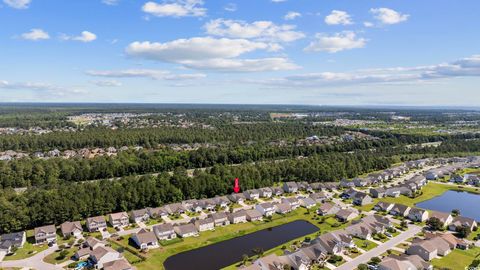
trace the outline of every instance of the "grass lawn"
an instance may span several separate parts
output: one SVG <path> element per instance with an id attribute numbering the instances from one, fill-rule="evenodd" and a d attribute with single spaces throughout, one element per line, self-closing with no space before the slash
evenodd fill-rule
<path id="1" fill-rule="evenodd" d="M 374 206 L 378 203 L 379 199 L 377 198 L 373 198 L 373 202 L 371 204 L 367 204 L 362 206 L 354 206 L 354 207 L 363 212 L 368 212 L 372 210 Z"/>
<path id="2" fill-rule="evenodd" d="M 44 261 L 51 264 L 57 264 L 61 263 L 70 259 L 78 249 L 77 247 L 71 247 L 73 248 L 64 249 L 69 252 L 68 253 L 65 257 L 61 258 L 60 255 L 60 249 L 44 258 Z"/>
<path id="3" fill-rule="evenodd" d="M 5 256 L 4 261 L 15 260 L 17 260 L 27 258 L 32 256 L 39 252 L 40 252 L 47 249 L 48 245 L 47 244 L 39 245 L 34 245 L 35 241 L 33 237 L 33 230 L 29 230 L 25 233 L 27 234 L 27 240 L 23 247 L 18 249 L 15 253 L 16 254 Z"/>
<path id="4" fill-rule="evenodd" d="M 466 250 L 461 250 L 457 249 L 452 251 L 451 253 L 444 257 L 435 259 L 432 260 L 432 265 L 436 268 L 446 268 L 454 270 L 462 270 L 467 268 L 474 260 L 480 256 L 480 248 L 476 247 L 477 248 Z"/>
<path id="5" fill-rule="evenodd" d="M 120 245 L 113 241 L 109 241 L 109 243 L 113 249 L 118 251 L 119 250 L 123 251 L 122 253 L 125 258 L 128 261 L 132 264 L 137 263 L 142 259 L 133 253 L 125 249 Z"/>
<path id="6" fill-rule="evenodd" d="M 323 233 L 345 227 L 348 224 L 341 224 L 331 217 L 327 217 L 323 223 L 319 224 L 321 217 L 317 216 L 313 210 L 308 211 L 304 208 L 300 208 L 283 216 L 275 214 L 271 222 L 250 222 L 230 225 L 225 227 L 218 227 L 213 231 L 201 232 L 199 237 L 184 238 L 182 242 L 175 243 L 152 250 L 146 255 L 147 260 L 139 263 L 135 265 L 138 270 L 144 270 L 163 269 L 163 262 L 169 257 L 175 254 L 212 244 L 223 241 L 260 230 L 280 225 L 297 220 L 306 220 L 318 227 L 320 232 Z M 282 253 L 282 246 L 288 247 L 294 242 L 303 241 L 305 237 L 316 237 L 318 232 L 310 234 L 291 241 L 273 249 L 266 251 L 265 255 L 273 253 Z M 235 264 L 225 269 L 236 269 Z M 336 224 L 337 227 L 333 227 L 332 224 Z"/>
<path id="7" fill-rule="evenodd" d="M 354 238 L 354 242 L 356 246 L 362 249 L 367 251 L 372 249 L 378 246 L 376 243 L 370 241 L 357 238 Z"/>

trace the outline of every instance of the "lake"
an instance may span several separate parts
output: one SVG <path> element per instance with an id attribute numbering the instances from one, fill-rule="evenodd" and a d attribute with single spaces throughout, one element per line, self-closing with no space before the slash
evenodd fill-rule
<path id="1" fill-rule="evenodd" d="M 449 190 L 439 196 L 433 198 L 429 200 L 418 203 L 416 206 L 426 209 L 430 210 L 434 210 L 444 212 L 450 212 L 454 209 L 459 209 L 462 217 L 463 216 L 472 218 L 476 220 L 480 220 L 480 195 L 472 193 L 460 191 L 453 191 Z"/>
<path id="2" fill-rule="evenodd" d="M 316 226 L 306 221 L 299 220 L 271 228 L 262 230 L 207 246 L 177 254 L 170 257 L 165 261 L 164 266 L 166 270 L 183 270 L 187 269 L 206 270 L 217 270 L 242 260 L 242 255 L 246 254 L 250 256 L 254 255 L 253 249 L 260 248 L 265 251 L 281 245 L 289 241 L 318 231 Z"/>

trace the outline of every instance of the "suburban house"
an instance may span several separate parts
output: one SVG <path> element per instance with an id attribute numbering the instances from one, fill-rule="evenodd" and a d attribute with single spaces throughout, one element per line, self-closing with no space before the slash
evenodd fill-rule
<path id="1" fill-rule="evenodd" d="M 200 232 L 210 230 L 214 230 L 214 222 L 212 218 L 206 218 L 204 219 L 199 219 L 194 222 L 196 229 Z"/>
<path id="2" fill-rule="evenodd" d="M 342 179 L 339 184 L 341 188 L 351 188 L 355 187 L 355 183 L 352 181 L 346 179 Z"/>
<path id="3" fill-rule="evenodd" d="M 381 211 L 388 212 L 393 208 L 394 204 L 386 202 L 379 201 L 376 205 L 375 205 L 373 209 L 377 211 Z"/>
<path id="4" fill-rule="evenodd" d="M 424 261 L 420 256 L 416 255 L 408 255 L 404 254 L 398 255 L 391 254 L 383 258 L 383 260 L 379 263 L 378 268 L 380 270 L 408 270 L 412 269 L 427 270 L 432 270 L 433 266 L 427 262 Z"/>
<path id="5" fill-rule="evenodd" d="M 181 203 L 174 203 L 164 206 L 164 207 L 168 214 L 171 215 L 179 214 L 183 214 L 188 211 L 187 210 Z"/>
<path id="6" fill-rule="evenodd" d="M 150 216 L 147 210 L 148 209 L 142 209 L 138 210 L 135 210 L 131 211 L 130 217 L 133 222 L 138 223 L 142 222 L 146 222 L 149 220 Z"/>
<path id="7" fill-rule="evenodd" d="M 335 215 L 336 218 L 341 222 L 345 222 L 353 219 L 358 216 L 358 213 L 356 211 L 349 209 L 340 209 Z"/>
<path id="8" fill-rule="evenodd" d="M 268 187 L 264 188 L 260 188 L 259 190 L 260 192 L 260 196 L 263 198 L 268 198 L 272 197 L 273 193 L 272 195 L 272 189 Z"/>
<path id="9" fill-rule="evenodd" d="M 291 269 L 310 269 L 311 263 L 312 265 L 312 261 L 309 257 L 304 251 L 304 249 L 300 248 L 293 252 L 287 252 L 284 256 L 288 258 Z"/>
<path id="10" fill-rule="evenodd" d="M 470 229 L 470 231 L 473 231 L 477 226 L 477 222 L 473 219 L 467 217 L 457 216 L 453 218 L 452 222 L 448 225 L 448 229 L 452 231 L 456 231 L 457 228 L 460 227 L 464 226 Z"/>
<path id="11" fill-rule="evenodd" d="M 247 268 L 243 268 L 243 270 L 259 270 L 286 269 L 292 267 L 290 264 L 290 260 L 285 256 L 279 256 L 275 254 L 270 254 L 270 255 L 257 259 L 251 266 L 250 265 L 251 269 Z"/>
<path id="12" fill-rule="evenodd" d="M 187 224 L 179 225 L 174 227 L 174 231 L 181 237 L 184 238 L 198 235 L 198 232 L 194 224 L 188 223 Z"/>
<path id="13" fill-rule="evenodd" d="M 357 178 L 353 179 L 353 182 L 356 187 L 364 187 L 370 184 L 370 181 L 366 178 Z"/>
<path id="14" fill-rule="evenodd" d="M 226 208 L 231 202 L 226 196 L 218 196 L 213 199 L 215 201 L 216 205 L 222 208 Z"/>
<path id="15" fill-rule="evenodd" d="M 260 194 L 259 190 L 258 190 L 252 189 L 254 190 L 248 190 L 243 192 L 244 195 L 246 199 L 251 200 L 255 200 L 259 199 L 260 195 Z"/>
<path id="16" fill-rule="evenodd" d="M 449 254 L 451 250 L 456 247 L 450 244 L 448 240 L 445 239 L 441 236 L 436 236 L 436 237 L 424 240 L 422 240 L 412 244 L 406 251 L 407 254 L 412 255 L 416 255 L 420 256 L 423 260 L 427 261 L 431 260 L 437 256 L 445 256 Z"/>
<path id="17" fill-rule="evenodd" d="M 203 200 L 199 200 L 195 206 L 195 209 L 192 209 L 196 212 L 200 212 L 201 210 L 214 211 L 217 205 L 215 201 L 216 200 L 210 199 L 201 199 Z M 198 209 L 199 208 L 201 209 Z"/>
<path id="18" fill-rule="evenodd" d="M 404 217 L 408 215 L 411 208 L 408 206 L 401 204 L 394 204 L 392 208 L 390 209 L 389 213 L 392 215 L 396 216 L 400 216 Z"/>
<path id="19" fill-rule="evenodd" d="M 313 198 L 308 197 L 306 198 L 302 198 L 300 199 L 301 205 L 302 206 L 308 209 L 314 207 L 316 204 L 315 200 L 311 199 Z"/>
<path id="20" fill-rule="evenodd" d="M 298 209 L 296 208 L 300 207 L 300 201 L 296 198 L 282 198 L 281 201 L 283 203 L 289 204 L 292 209 L 293 210 Z"/>
<path id="21" fill-rule="evenodd" d="M 340 209 L 336 204 L 329 202 L 322 204 L 317 211 L 318 214 L 321 215 L 332 215 L 337 213 Z"/>
<path id="22" fill-rule="evenodd" d="M 455 182 L 453 183 L 461 184 L 465 182 L 466 180 L 463 176 L 456 174 L 451 176 L 450 182 Z"/>
<path id="23" fill-rule="evenodd" d="M 429 214 L 426 210 L 417 208 L 413 207 L 415 208 L 411 208 L 407 216 L 409 220 L 416 222 L 423 222 L 427 220 L 429 216 Z"/>
<path id="24" fill-rule="evenodd" d="M 280 203 L 275 205 L 276 211 L 276 213 L 283 214 L 284 214 L 288 213 L 292 211 L 292 207 L 287 203 Z"/>
<path id="25" fill-rule="evenodd" d="M 349 247 L 354 247 L 355 245 L 351 236 L 349 236 L 346 232 L 342 230 L 330 232 L 321 235 L 311 242 L 314 244 L 319 244 L 327 254 L 339 254 L 344 248 Z"/>
<path id="26" fill-rule="evenodd" d="M 153 231 L 149 231 L 145 229 L 142 228 L 141 230 L 136 233 L 132 234 L 131 238 L 139 248 L 143 250 L 146 249 L 158 248 L 159 246 L 158 241 L 156 235 Z"/>
<path id="27" fill-rule="evenodd" d="M 89 232 L 102 231 L 107 228 L 107 225 L 104 216 L 97 216 L 95 217 L 90 217 L 86 219 L 86 225 Z"/>
<path id="28" fill-rule="evenodd" d="M 245 211 L 246 213 L 246 217 L 248 221 L 258 221 L 263 219 L 263 215 L 258 210 L 254 209 L 250 209 Z"/>
<path id="29" fill-rule="evenodd" d="M 176 238 L 177 236 L 171 223 L 167 223 L 163 224 L 157 225 L 153 227 L 153 231 L 158 239 L 161 240 L 170 240 Z"/>
<path id="30" fill-rule="evenodd" d="M 298 192 L 298 186 L 296 182 L 284 182 L 283 186 L 283 190 L 288 193 L 294 193 Z"/>
<path id="31" fill-rule="evenodd" d="M 5 251 L 7 255 L 8 254 L 12 253 L 12 249 L 15 248 L 22 248 L 26 241 L 26 232 L 22 231 L 23 232 L 18 232 L 0 235 L 0 251 Z"/>
<path id="32" fill-rule="evenodd" d="M 357 192 L 355 189 L 351 188 L 350 188 L 346 190 L 339 196 L 343 199 L 349 199 L 354 197 Z"/>
<path id="33" fill-rule="evenodd" d="M 279 187 L 273 187 L 271 188 L 272 192 L 272 195 L 279 196 L 283 194 L 284 192 L 283 188 Z"/>
<path id="34" fill-rule="evenodd" d="M 370 204 L 374 201 L 372 199 L 368 194 L 361 192 L 357 192 L 353 197 L 353 204 L 361 206 L 363 205 Z"/>
<path id="35" fill-rule="evenodd" d="M 396 187 L 391 187 L 393 188 L 389 188 L 385 190 L 385 192 L 384 196 L 391 197 L 399 197 L 401 195 L 401 191 L 400 189 Z"/>
<path id="36" fill-rule="evenodd" d="M 83 229 L 80 222 L 78 221 L 74 221 L 76 222 L 65 222 L 60 225 L 60 227 L 62 234 L 64 237 L 68 237 L 72 236 L 77 238 L 82 236 L 83 230 Z"/>
<path id="37" fill-rule="evenodd" d="M 134 270 L 134 269 L 131 265 L 126 259 L 122 258 L 123 259 L 120 259 L 108 262 L 103 264 L 103 269 L 106 270 Z"/>
<path id="38" fill-rule="evenodd" d="M 440 175 L 438 171 L 434 170 L 430 170 L 432 171 L 428 171 L 425 175 L 426 179 L 429 180 L 436 180 L 441 177 L 443 177 L 443 175 Z"/>
<path id="39" fill-rule="evenodd" d="M 108 219 L 111 226 L 115 228 L 118 227 L 124 227 L 129 225 L 129 217 L 127 213 L 125 212 L 118 212 L 120 213 L 116 213 L 110 214 L 108 215 Z"/>
<path id="40" fill-rule="evenodd" d="M 392 226 L 392 225 L 388 218 L 382 216 L 376 215 L 371 215 L 364 218 L 354 223 L 345 229 L 350 235 L 363 239 L 370 239 L 374 234 L 379 233 L 383 233 L 387 228 Z"/>
<path id="41" fill-rule="evenodd" d="M 429 218 L 436 218 L 445 226 L 449 226 L 452 221 L 453 221 L 453 216 L 452 218 L 451 214 L 437 211 L 430 211 Z"/>
<path id="42" fill-rule="evenodd" d="M 381 187 L 377 187 L 379 188 L 371 188 L 369 191 L 369 192 L 371 196 L 371 197 L 376 198 L 381 198 L 385 196 L 385 192 L 386 192 L 385 188 Z"/>
<path id="43" fill-rule="evenodd" d="M 90 255 L 89 260 L 94 264 L 96 269 L 101 269 L 103 268 L 105 263 L 111 262 L 120 259 L 121 257 L 120 253 L 119 253 L 111 248 L 106 246 L 100 246 L 96 248 L 90 253 Z"/>
<path id="44" fill-rule="evenodd" d="M 227 214 L 224 212 L 220 212 L 216 213 L 213 213 L 209 214 L 209 217 L 213 219 L 215 226 L 225 226 L 230 224 Z"/>
<path id="45" fill-rule="evenodd" d="M 319 193 L 314 193 L 309 195 L 309 197 L 315 201 L 315 202 L 320 203 L 324 203 L 327 198 L 327 197 L 324 192 L 317 192 Z"/>
<path id="46" fill-rule="evenodd" d="M 239 210 L 241 211 L 238 211 L 231 213 L 228 214 L 228 219 L 231 225 L 232 224 L 243 223 L 247 222 L 247 218 L 246 213 L 244 210 Z"/>
<path id="47" fill-rule="evenodd" d="M 46 226 L 38 227 L 34 229 L 34 234 L 35 242 L 36 244 L 45 243 L 55 243 L 56 241 L 56 230 L 55 225 L 48 225 Z"/>
<path id="48" fill-rule="evenodd" d="M 233 202 L 234 203 L 243 203 L 245 200 L 246 199 L 244 195 L 239 193 L 234 193 L 232 194 L 231 194 L 227 196 L 229 200 Z"/>
<path id="49" fill-rule="evenodd" d="M 259 211 L 263 216 L 270 216 L 274 214 L 276 210 L 272 203 L 266 202 L 265 203 L 257 204 L 255 207 L 255 209 Z"/>
<path id="50" fill-rule="evenodd" d="M 164 216 L 168 216 L 168 211 L 163 207 L 157 207 L 155 208 L 147 208 L 147 211 L 150 217 L 156 219 Z"/>

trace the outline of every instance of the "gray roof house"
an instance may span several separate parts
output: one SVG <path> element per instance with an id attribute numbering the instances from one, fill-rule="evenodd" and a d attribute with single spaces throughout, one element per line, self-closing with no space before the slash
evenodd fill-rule
<path id="1" fill-rule="evenodd" d="M 319 192 L 311 194 L 310 193 L 309 197 L 318 203 L 324 203 L 327 198 L 327 197 L 324 192 Z"/>
<path id="2" fill-rule="evenodd" d="M 149 220 L 150 216 L 147 209 L 141 209 L 139 210 L 135 210 L 131 211 L 130 216 L 133 222 L 137 223 L 142 222 L 146 222 Z"/>
<path id="3" fill-rule="evenodd" d="M 472 232 L 477 226 L 477 222 L 474 219 L 466 217 L 460 216 L 455 216 L 452 221 L 448 226 L 449 230 L 453 231 L 457 230 L 455 229 L 462 226 L 468 227 Z"/>
<path id="4" fill-rule="evenodd" d="M 292 211 L 292 207 L 287 203 L 280 203 L 275 205 L 276 211 L 276 212 L 280 214 L 284 214 L 288 213 Z"/>
<path id="5" fill-rule="evenodd" d="M 429 218 L 436 218 L 440 220 L 444 225 L 445 226 L 449 226 L 449 225 L 453 220 L 453 218 L 450 213 L 446 213 L 437 211 L 430 211 Z"/>
<path id="6" fill-rule="evenodd" d="M 411 208 L 408 206 L 401 204 L 394 204 L 392 208 L 391 208 L 389 212 L 391 215 L 398 216 L 402 216 L 404 217 L 408 215 Z"/>
<path id="7" fill-rule="evenodd" d="M 322 204 L 317 211 L 318 214 L 321 215 L 332 215 L 337 213 L 340 209 L 336 204 L 329 202 Z"/>
<path id="8" fill-rule="evenodd" d="M 131 238 L 140 249 L 147 249 L 158 248 L 159 246 L 158 241 L 156 235 L 153 231 L 149 231 L 145 229 L 142 228 L 141 230 L 136 233 L 132 234 Z"/>
<path id="9" fill-rule="evenodd" d="M 194 221 L 195 226 L 199 232 L 210 230 L 214 230 L 215 224 L 214 226 L 214 222 L 212 218 L 206 217 L 208 218 L 203 219 L 199 219 Z"/>
<path id="10" fill-rule="evenodd" d="M 394 204 L 386 202 L 380 201 L 375 205 L 373 209 L 377 211 L 383 211 L 388 212 L 393 208 Z"/>
<path id="11" fill-rule="evenodd" d="M 246 198 L 245 197 L 243 194 L 237 193 L 233 193 L 227 196 L 229 200 L 235 203 L 240 203 L 244 202 Z"/>
<path id="12" fill-rule="evenodd" d="M 267 187 L 263 188 L 260 188 L 259 190 L 260 192 L 260 196 L 263 198 L 268 198 L 272 197 L 273 193 L 271 188 Z"/>
<path id="13" fill-rule="evenodd" d="M 373 203 L 373 201 L 371 197 L 367 194 L 362 192 L 357 192 L 353 197 L 353 204 L 361 206 L 364 205 Z"/>
<path id="14" fill-rule="evenodd" d="M 263 215 L 258 210 L 254 209 L 248 209 L 250 210 L 246 210 L 246 216 L 248 221 L 258 221 L 263 219 Z"/>
<path id="15" fill-rule="evenodd" d="M 111 226 L 114 227 L 124 227 L 129 225 L 129 217 L 127 213 L 125 212 L 119 212 L 117 213 L 113 213 L 108 215 L 108 219 Z"/>
<path id="16" fill-rule="evenodd" d="M 372 188 L 369 190 L 369 194 L 370 192 L 371 197 L 376 198 L 381 198 L 385 196 L 385 188 L 381 187 L 377 187 L 379 188 Z"/>
<path id="17" fill-rule="evenodd" d="M 153 218 L 159 218 L 163 216 L 168 216 L 168 211 L 163 207 L 157 207 L 153 208 L 147 208 L 147 211 L 150 217 Z"/>
<path id="18" fill-rule="evenodd" d="M 72 236 L 77 237 L 78 237 L 82 236 L 83 230 L 83 229 L 79 221 L 74 221 L 76 222 L 65 222 L 60 225 L 60 228 L 63 236 L 66 237 Z"/>
<path id="19" fill-rule="evenodd" d="M 210 217 L 213 219 L 215 226 L 225 226 L 230 224 L 230 222 L 226 213 L 224 212 L 218 212 L 216 213 L 212 213 L 207 216 Z"/>
<path id="20" fill-rule="evenodd" d="M 407 217 L 412 221 L 417 222 L 423 222 L 427 220 L 429 216 L 428 212 L 426 210 L 418 208 L 412 207 L 414 208 L 411 208 Z"/>
<path id="21" fill-rule="evenodd" d="M 340 209 L 335 215 L 335 216 L 339 221 L 344 222 L 351 220 L 358 216 L 358 213 L 355 211 L 351 209 Z"/>
<path id="22" fill-rule="evenodd" d="M 170 223 L 167 223 L 163 224 L 157 225 L 153 227 L 153 231 L 158 239 L 161 240 L 168 240 L 176 238 L 176 234 L 174 230 L 173 225 Z"/>
<path id="23" fill-rule="evenodd" d="M 296 182 L 284 182 L 283 186 L 283 190 L 288 193 L 294 193 L 298 192 L 298 186 Z"/>
<path id="24" fill-rule="evenodd" d="M 22 248 L 26 241 L 26 234 L 23 230 L 22 232 L 18 232 L 0 235 L 0 251 L 5 251 L 9 255 L 12 251 L 12 247 L 18 248 Z"/>
<path id="25" fill-rule="evenodd" d="M 107 226 L 106 221 L 104 216 L 98 216 L 94 217 L 90 217 L 86 219 L 86 225 L 89 232 L 101 231 L 107 228 Z"/>
<path id="26" fill-rule="evenodd" d="M 316 205 L 316 201 L 309 197 L 305 198 L 301 198 L 300 200 L 301 202 L 301 206 L 302 206 L 308 209 L 309 208 L 311 208 L 315 206 Z"/>
<path id="27" fill-rule="evenodd" d="M 296 198 L 291 197 L 289 198 L 282 198 L 281 201 L 283 203 L 289 204 L 292 209 L 293 210 L 294 210 L 299 207 L 300 207 L 300 201 Z"/>
<path id="28" fill-rule="evenodd" d="M 249 190 L 247 190 L 243 192 L 244 195 L 246 199 L 251 200 L 255 200 L 259 199 L 260 195 L 260 194 L 259 190 L 253 189 Z"/>
<path id="29" fill-rule="evenodd" d="M 238 211 L 231 213 L 228 214 L 228 219 L 230 223 L 231 224 L 242 223 L 247 222 L 247 216 L 245 210 L 241 210 L 239 211 Z"/>
<path id="30" fill-rule="evenodd" d="M 174 227 L 174 231 L 181 237 L 184 238 L 198 235 L 198 232 L 194 224 L 190 223 L 186 223 L 188 224 L 179 225 Z"/>
<path id="31" fill-rule="evenodd" d="M 34 235 L 35 241 L 37 244 L 42 243 L 47 243 L 56 242 L 56 230 L 55 225 L 48 225 L 46 226 L 38 227 L 34 229 Z"/>
<path id="32" fill-rule="evenodd" d="M 258 203 L 255 207 L 256 210 L 260 212 L 263 216 L 270 216 L 274 214 L 275 212 L 275 208 L 271 203 L 267 202 L 259 204 Z"/>

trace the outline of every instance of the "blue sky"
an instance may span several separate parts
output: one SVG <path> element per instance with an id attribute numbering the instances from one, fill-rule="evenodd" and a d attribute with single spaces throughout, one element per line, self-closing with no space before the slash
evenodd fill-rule
<path id="1" fill-rule="evenodd" d="M 439 0 L 406 1 L 342 0 L 203 0 L 158 0 L 150 1 L 128 0 L 87 0 L 79 1 L 45 0 L 0 0 L 0 101 L 103 102 L 316 104 L 321 105 L 430 105 L 477 106 L 480 99 L 480 37 L 478 33 L 480 2 L 476 0 L 455 1 Z"/>

